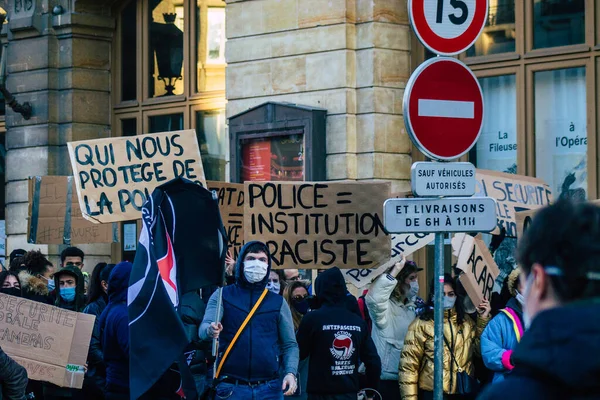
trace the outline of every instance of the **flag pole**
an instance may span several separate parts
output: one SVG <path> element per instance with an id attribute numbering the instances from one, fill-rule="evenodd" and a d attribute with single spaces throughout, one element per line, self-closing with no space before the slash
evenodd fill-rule
<path id="1" fill-rule="evenodd" d="M 218 357 L 219 337 L 213 338 L 212 343 L 212 355 L 215 359 L 213 371 L 213 379 L 215 379 L 218 366 Z M 223 286 L 217 289 L 218 292 L 215 323 L 221 322 L 219 317 L 221 313 L 222 305 L 222 292 Z M 218 196 L 217 192 L 213 189 L 212 194 L 213 200 L 218 201 Z M 223 276 L 221 280 L 221 285 L 223 285 L 224 277 L 225 273 L 225 269 L 223 269 Z"/>

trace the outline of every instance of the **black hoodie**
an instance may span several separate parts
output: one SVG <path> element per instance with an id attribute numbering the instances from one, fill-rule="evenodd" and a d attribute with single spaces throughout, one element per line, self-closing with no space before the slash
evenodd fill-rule
<path id="1" fill-rule="evenodd" d="M 536 316 L 530 329 L 526 331 L 521 342 L 513 353 L 515 368 L 504 380 L 492 386 L 477 399 L 484 400 L 503 400 L 509 398 L 513 400 L 595 400 L 600 399 L 600 298 L 593 301 L 574 304 L 545 311 Z"/>
<path id="2" fill-rule="evenodd" d="M 308 313 L 302 320 L 297 333 L 297 340 L 300 350 L 300 359 L 304 359 L 310 356 L 307 393 L 324 395 L 356 393 L 360 390 L 358 372 L 359 360 L 365 364 L 368 384 L 369 388 L 378 389 L 381 370 L 381 362 L 363 319 L 346 308 L 346 286 L 343 275 L 338 268 L 334 267 L 320 274 L 317 278 L 315 284 L 315 291 L 321 307 L 314 311 Z"/>

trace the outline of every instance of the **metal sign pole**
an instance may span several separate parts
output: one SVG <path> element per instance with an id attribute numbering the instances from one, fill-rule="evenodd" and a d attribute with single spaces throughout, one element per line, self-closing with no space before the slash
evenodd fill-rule
<path id="1" fill-rule="evenodd" d="M 443 400 L 443 344 L 444 346 L 443 335 L 444 314 L 443 301 L 444 269 L 444 242 L 445 234 L 439 231 L 435 236 L 434 269 L 434 321 L 434 400 Z"/>

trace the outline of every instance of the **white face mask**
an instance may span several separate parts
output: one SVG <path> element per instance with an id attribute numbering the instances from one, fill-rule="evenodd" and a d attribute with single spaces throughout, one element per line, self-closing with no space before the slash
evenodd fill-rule
<path id="1" fill-rule="evenodd" d="M 276 294 L 278 294 L 280 293 L 280 289 L 281 287 L 279 282 L 275 282 L 270 280 L 267 284 L 266 288 L 270 291 Z"/>
<path id="2" fill-rule="evenodd" d="M 409 299 L 411 300 L 415 299 L 417 295 L 419 290 L 419 285 L 417 280 L 410 282 L 410 288 L 408 296 Z"/>
<path id="3" fill-rule="evenodd" d="M 456 297 L 452 297 L 444 296 L 443 299 L 443 305 L 445 310 L 448 310 L 453 308 L 455 304 L 456 300 Z"/>
<path id="4" fill-rule="evenodd" d="M 520 303 L 521 307 L 524 307 L 525 303 L 525 299 L 523 295 L 518 291 L 516 291 L 516 297 L 515 295 L 516 300 Z"/>
<path id="5" fill-rule="evenodd" d="M 527 311 L 527 309 L 525 305 L 526 296 L 528 296 L 528 292 L 530 291 L 530 288 L 533 283 L 534 279 L 534 277 L 533 273 L 530 273 L 530 275 L 527 279 L 526 284 L 524 290 L 523 301 L 522 306 L 523 304 L 523 321 L 525 330 L 528 330 L 531 325 L 532 321 L 531 317 Z"/>
<path id="6" fill-rule="evenodd" d="M 268 264 L 259 260 L 249 260 L 244 262 L 244 275 L 246 279 L 249 283 L 256 283 L 262 281 L 265 277 L 267 273 L 268 268 Z"/>

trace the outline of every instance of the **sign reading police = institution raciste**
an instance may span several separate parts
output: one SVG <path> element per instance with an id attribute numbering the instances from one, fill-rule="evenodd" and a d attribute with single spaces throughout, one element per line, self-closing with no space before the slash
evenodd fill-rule
<path id="1" fill-rule="evenodd" d="M 411 172 L 411 182 L 412 190 L 415 196 L 426 197 L 455 196 L 472 196 L 475 192 L 476 182 L 474 165 L 467 162 L 446 163 L 432 162 L 417 162 L 412 165 Z"/>
<path id="2" fill-rule="evenodd" d="M 449 198 L 432 199 L 422 198 L 394 198 L 386 200 L 384 204 L 384 226 L 389 233 L 420 233 L 443 232 L 490 232 L 496 228 L 496 203 L 494 199 L 487 197 Z"/>

